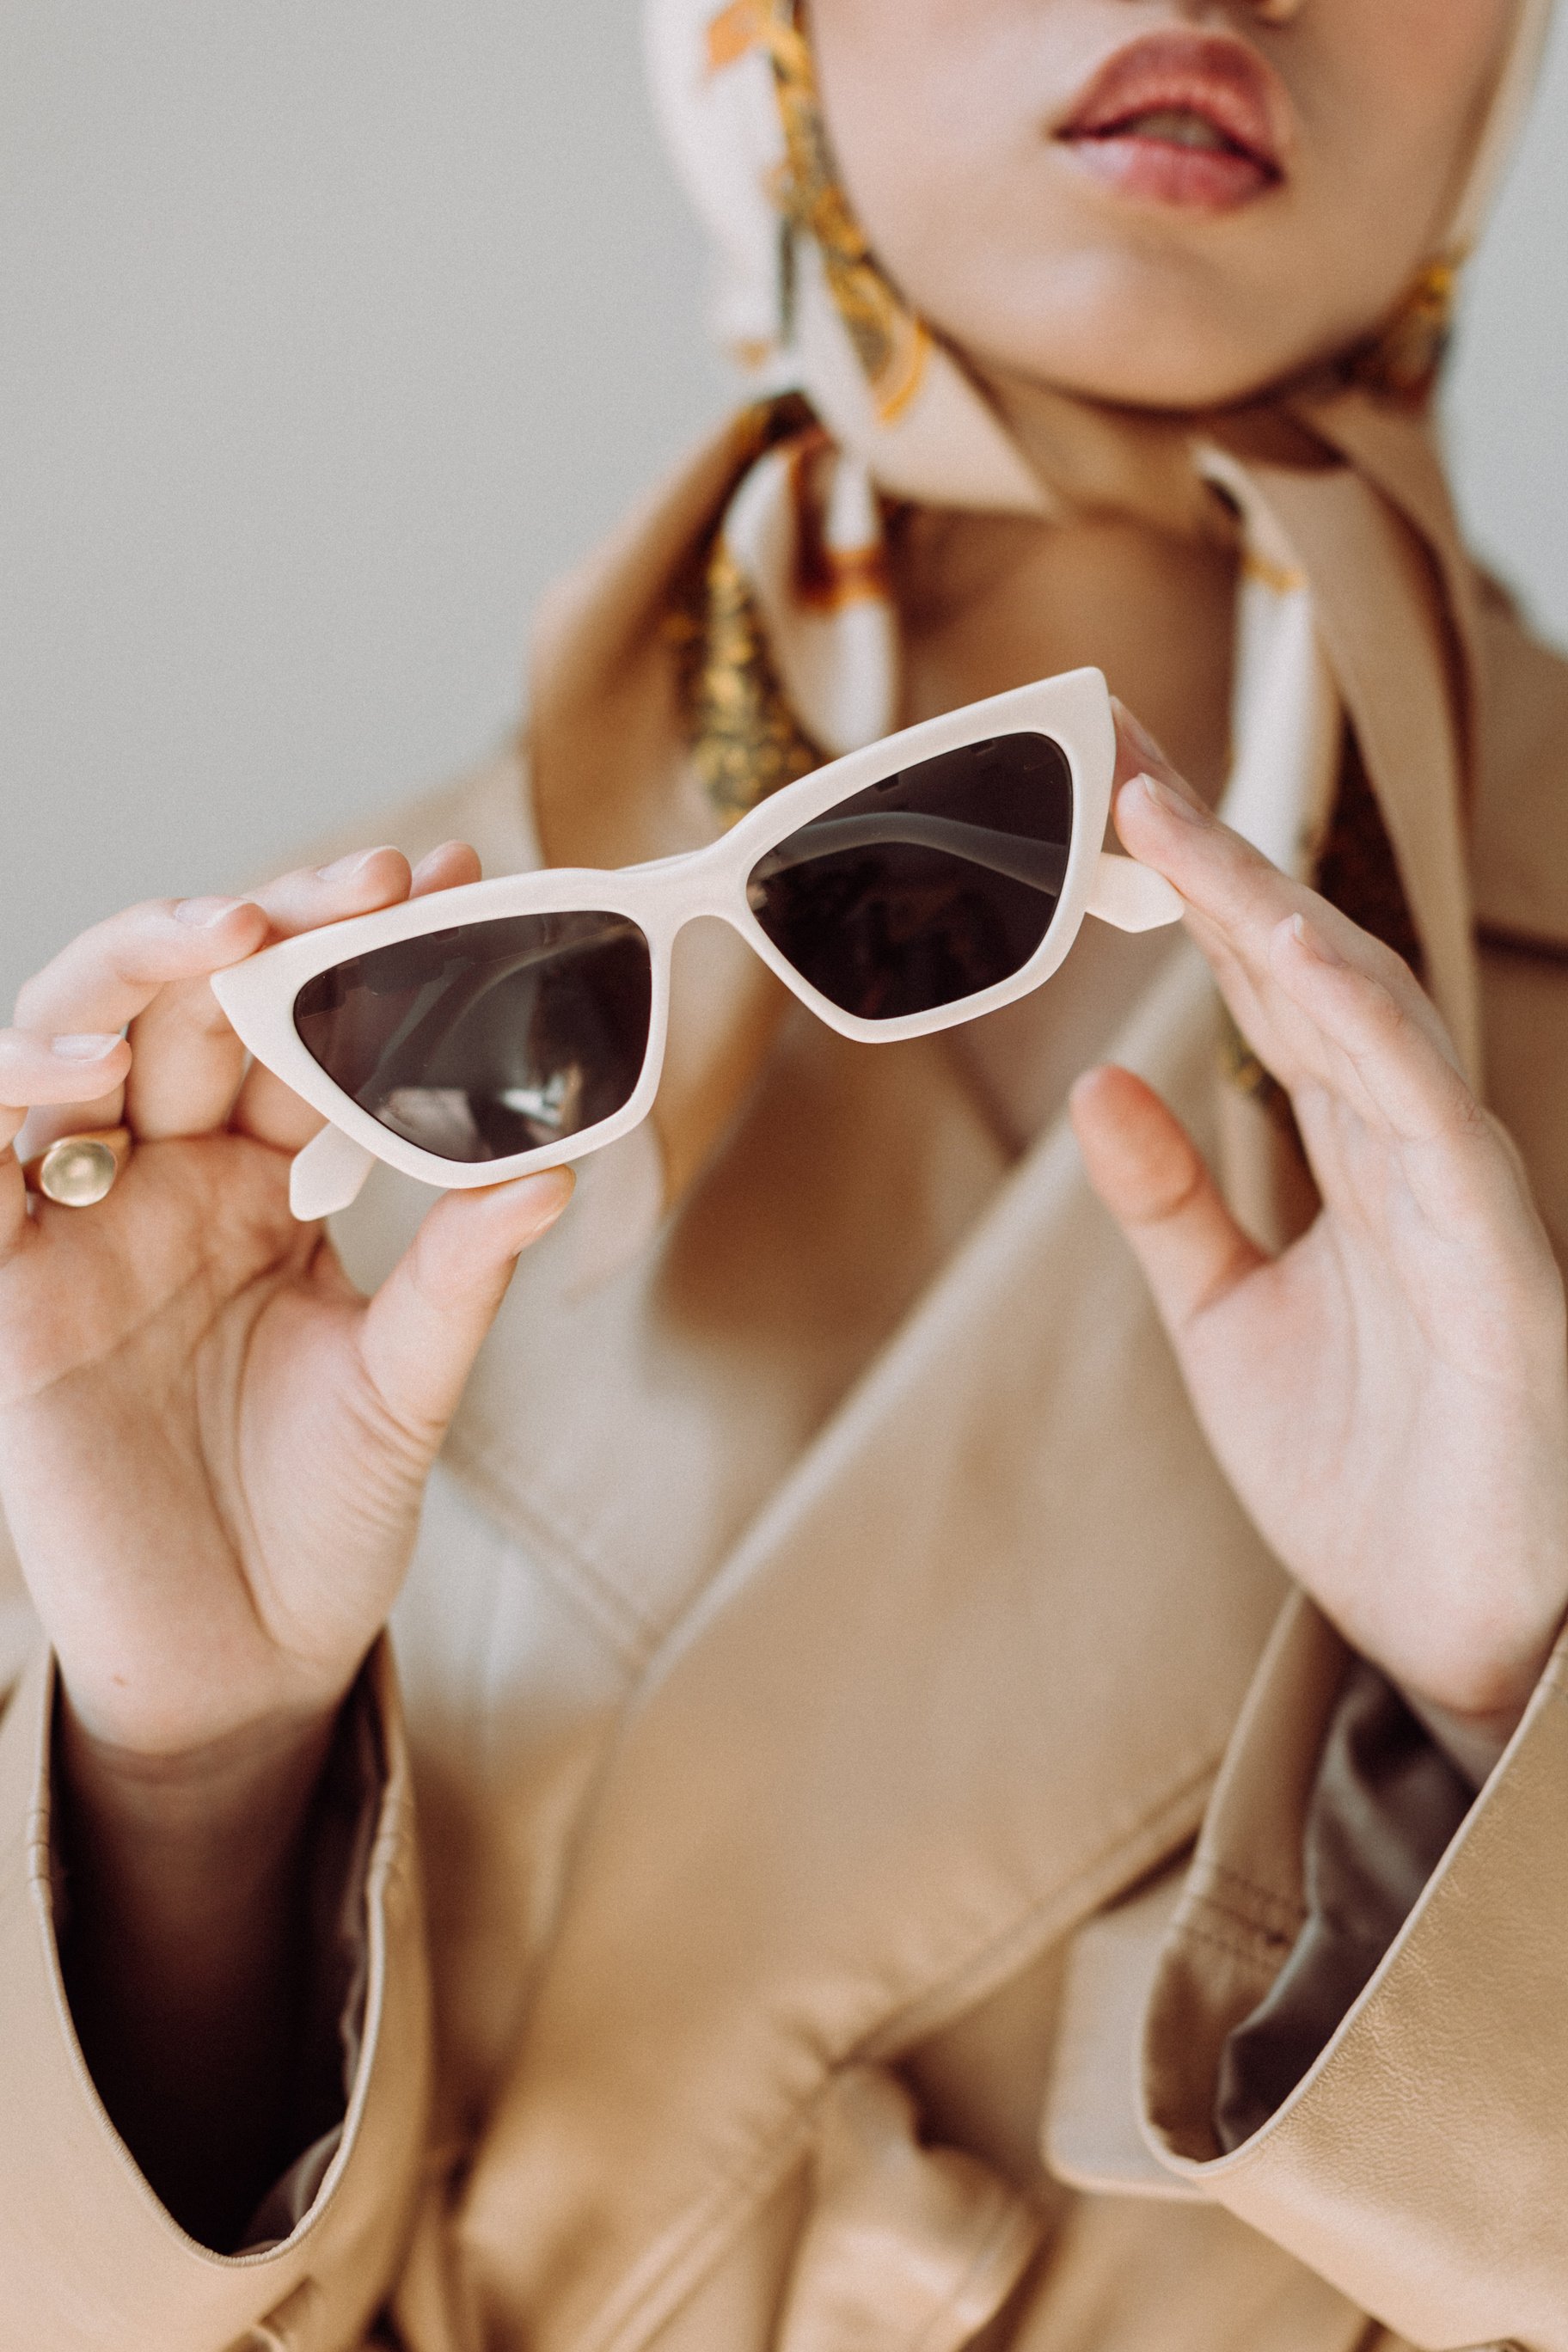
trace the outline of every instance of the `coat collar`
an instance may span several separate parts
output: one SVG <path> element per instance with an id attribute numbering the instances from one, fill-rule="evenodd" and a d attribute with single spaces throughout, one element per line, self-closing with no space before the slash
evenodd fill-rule
<path id="1" fill-rule="evenodd" d="M 453 1465 L 530 1547 L 596 1600 L 636 1685 L 580 1826 L 517 2060 L 472 2182 L 462 2228 L 496 2312 L 530 2310 L 539 2352 L 626 2352 L 643 2342 L 804 2146 L 819 2105 L 847 2063 L 894 2054 L 964 2007 L 1190 1834 L 1279 1600 L 1281 1578 L 1212 1463 L 1134 1268 L 1089 1192 L 1063 1120 L 1008 1172 L 941 1044 L 860 1048 L 779 1013 L 767 988 L 710 964 L 692 1000 L 692 1067 L 675 1077 L 679 1120 L 699 1102 L 675 1210 L 654 1249 L 586 1297 L 571 1297 L 555 1236 L 528 1259 L 453 1435 Z M 1368 761 L 1444 1009 L 1468 1049 L 1475 1034 L 1443 585 L 1416 523 L 1320 441 L 1308 465 L 1251 454 L 1241 462 L 1311 582 L 1323 642 Z M 731 436 L 704 456 L 557 613 L 534 717 L 545 854 L 572 862 L 687 846 L 707 823 L 679 764 L 669 652 L 658 625 L 675 566 L 745 457 Z M 1278 1147 L 1261 1118 L 1216 1129 L 1214 998 L 1205 970 L 1180 946 L 1113 1054 L 1146 1074 L 1243 1188 Z M 755 1039 L 712 1084 L 713 1045 L 752 1024 Z M 648 774 L 664 777 L 664 815 L 651 833 L 638 814 Z"/>
<path id="2" fill-rule="evenodd" d="M 1089 1191 L 1063 1121 L 1015 1170 L 655 1653 L 605 1760 L 505 2097 L 492 2122 L 461 2226 L 495 2309 L 535 2312 L 539 2352 L 640 2345 L 800 2149 L 826 2089 L 847 2062 L 895 2053 L 983 1992 L 1190 1834 L 1279 1596 L 1280 1578 L 1208 1456 L 1137 1276 Z M 1118 1045 L 1212 1142 L 1214 1021 L 1207 974 L 1184 947 Z M 640 1486 L 626 1432 L 605 1431 L 604 1471 Z"/>

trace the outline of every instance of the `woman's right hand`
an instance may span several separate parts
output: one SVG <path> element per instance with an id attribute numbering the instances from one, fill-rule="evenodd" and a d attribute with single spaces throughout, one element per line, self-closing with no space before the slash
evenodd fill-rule
<path id="1" fill-rule="evenodd" d="M 58 1655 L 71 1717 L 99 1757 L 174 1774 L 248 1744 L 308 1743 L 338 1706 L 390 1610 L 409 1558 L 427 1473 L 519 1253 L 561 1213 L 572 1186 L 563 1171 L 440 1199 L 396 1269 L 368 1302 L 350 1284 L 321 1226 L 294 1223 L 287 1202 L 289 1161 L 321 1120 L 246 1055 L 216 1003 L 207 977 L 280 937 L 477 877 L 473 851 L 451 844 L 411 872 L 388 848 L 284 877 L 249 901 L 147 902 L 86 931 L 22 990 L 13 1029 L 0 1031 L 0 1495 L 30 1591 Z M 66 1131 L 112 1126 L 123 1118 L 134 1139 L 130 1159 L 107 1200 L 85 1210 L 27 1200 L 19 1155 Z"/>

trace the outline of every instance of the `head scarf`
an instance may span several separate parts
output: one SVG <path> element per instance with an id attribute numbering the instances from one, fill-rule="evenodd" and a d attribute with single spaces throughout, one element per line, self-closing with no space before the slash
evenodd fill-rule
<path id="1" fill-rule="evenodd" d="M 970 2343 L 1004 2305 L 1040 2242 L 1041 2213 L 990 2168 L 926 2139 L 889 2064 L 984 2000 L 1122 1885 L 1167 1861 L 1195 1823 L 1279 1596 L 1278 1574 L 1191 1421 L 1153 1313 L 1058 1131 L 1044 1134 L 1013 1183 L 943 1040 L 856 1046 L 800 1021 L 807 1076 L 781 1051 L 748 1139 L 622 1282 L 564 1303 L 549 1246 L 527 1261 L 447 1455 L 479 1504 L 612 1639 L 636 1685 L 605 1743 L 566 1738 L 547 1785 L 577 1809 L 558 1907 L 461 2227 L 479 2312 L 538 2312 L 538 2352 L 731 2338 L 806 2346 Z M 764 43 L 777 12 L 659 0 L 650 25 L 672 140 L 723 239 L 728 332 L 758 341 L 765 394 L 558 596 L 539 636 L 530 748 L 543 851 L 559 862 L 605 864 L 690 846 L 804 761 L 881 723 L 898 646 L 880 549 L 886 499 L 999 505 L 1069 496 L 1079 434 L 1100 428 L 1163 495 L 1170 446 L 1092 410 L 1063 417 L 1061 476 L 1042 486 L 999 433 L 956 359 L 896 306 L 816 152 L 790 163 L 778 109 L 810 98 Z M 1342 804 L 1358 767 L 1340 757 L 1346 712 L 1435 989 L 1463 1021 L 1471 966 L 1457 828 L 1467 761 L 1467 572 L 1423 421 L 1362 373 L 1188 432 L 1245 525 L 1233 811 L 1267 826 L 1329 760 Z M 679 1192 L 766 1051 L 778 992 L 747 949 L 711 922 L 687 931 L 657 1117 L 667 1185 Z M 1227 1177 L 1283 1139 L 1234 1088 L 1205 1095 L 1213 1023 L 1197 959 L 1177 947 L 1117 1045 L 1192 1117 Z M 1365 904 L 1364 845 L 1342 826 L 1319 872 Z M 587 1164 L 582 1210 L 651 1142 L 651 1123 Z M 1426 293 L 1381 373 L 1407 373 L 1441 304 Z M 740 1900 L 714 1901 L 714 1855 L 736 1862 Z M 780 321 L 778 250 L 787 231 L 795 301 Z M 1226 1150 L 1226 1112 L 1260 1149 Z"/>
<path id="2" fill-rule="evenodd" d="M 837 443 L 866 464 L 884 491 L 923 502 L 1028 512 L 1048 511 L 1049 498 L 965 372 L 884 278 L 837 181 L 817 104 L 811 51 L 792 0 L 647 0 L 645 25 L 650 86 L 675 170 L 711 238 L 716 261 L 710 318 L 715 335 L 744 371 L 803 389 Z M 1410 350 L 1411 329 L 1443 322 L 1455 273 L 1472 250 L 1509 160 L 1538 74 L 1552 0 L 1517 0 L 1515 23 L 1472 160 L 1438 249 L 1373 352 L 1389 389 L 1425 390 L 1432 362 L 1429 337 Z"/>
<path id="3" fill-rule="evenodd" d="M 610 567 L 569 589 L 542 626 L 532 727 L 536 812 L 545 855 L 555 862 L 616 863 L 695 845 L 791 779 L 897 725 L 900 647 L 885 541 L 888 515 L 899 502 L 1053 519 L 1079 506 L 1087 448 L 1099 483 L 1110 447 L 1131 509 L 1159 513 L 1175 478 L 1218 490 L 1240 521 L 1241 584 L 1228 819 L 1284 866 L 1310 877 L 1416 961 L 1472 1071 L 1479 1050 L 1461 829 L 1475 720 L 1472 585 L 1432 430 L 1431 404 L 1458 271 L 1484 218 L 1535 80 L 1552 0 L 1522 0 L 1448 232 L 1384 331 L 1331 367 L 1234 412 L 1188 419 L 1143 418 L 1062 395 L 1060 450 L 1026 459 L 974 378 L 884 276 L 837 177 L 797 0 L 646 0 L 647 50 L 657 109 L 677 171 L 714 242 L 713 326 L 758 395 L 657 513 L 635 520 Z M 755 1069 L 780 1005 L 777 986 L 728 939 L 690 958 L 655 1120 L 668 1200 L 699 1167 Z M 1268 1085 L 1239 1050 L 1231 1075 Z"/>

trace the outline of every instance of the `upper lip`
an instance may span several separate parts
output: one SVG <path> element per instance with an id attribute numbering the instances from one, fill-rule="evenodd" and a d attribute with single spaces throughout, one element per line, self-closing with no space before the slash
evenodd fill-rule
<path id="1" fill-rule="evenodd" d="M 1208 121 L 1226 140 L 1274 173 L 1280 173 L 1289 140 L 1289 100 L 1277 75 L 1256 52 L 1237 37 L 1170 31 L 1147 35 L 1121 47 L 1099 68 L 1054 134 L 1060 138 L 1107 136 L 1137 117 L 1153 112 L 1188 111 Z"/>

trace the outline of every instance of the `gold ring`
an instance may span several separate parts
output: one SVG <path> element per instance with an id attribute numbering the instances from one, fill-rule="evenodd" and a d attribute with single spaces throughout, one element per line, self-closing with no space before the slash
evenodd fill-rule
<path id="1" fill-rule="evenodd" d="M 131 1150 L 131 1136 L 124 1126 L 116 1129 L 68 1135 L 58 1139 L 39 1155 L 24 1165 L 24 1177 L 29 1188 L 57 1204 L 73 1207 L 93 1206 L 108 1197 Z"/>

